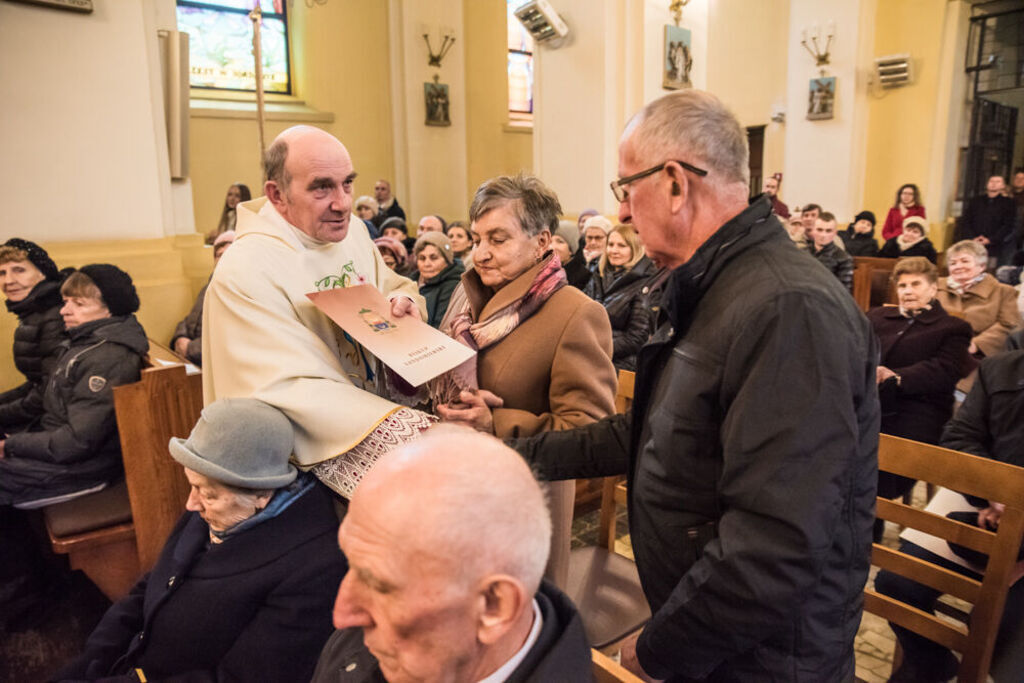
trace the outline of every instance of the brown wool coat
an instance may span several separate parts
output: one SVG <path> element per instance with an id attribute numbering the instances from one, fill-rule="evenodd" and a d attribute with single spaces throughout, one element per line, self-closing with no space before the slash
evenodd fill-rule
<path id="1" fill-rule="evenodd" d="M 481 388 L 491 391 L 503 399 L 504 406 L 493 410 L 495 436 L 504 439 L 531 436 L 542 432 L 564 430 L 592 423 L 613 413 L 617 381 L 612 359 L 613 347 L 611 326 L 605 308 L 573 287 L 565 286 L 551 296 L 542 307 L 499 342 L 481 351 L 478 357 L 478 381 Z M 552 516 L 552 542 L 546 576 L 562 589 L 566 588 L 575 484 L 571 480 L 549 484 L 549 504 Z M 462 284 L 476 320 L 481 320 L 523 296 L 544 264 L 545 259 L 497 292 L 482 284 L 476 272 L 471 269 L 463 275 Z"/>
<path id="2" fill-rule="evenodd" d="M 949 289 L 945 278 L 940 279 L 937 297 L 945 310 L 951 314 L 962 318 L 970 324 L 974 332 L 973 342 L 985 356 L 991 356 L 1003 351 L 1007 337 L 1011 331 L 1021 325 L 1021 317 L 1016 304 L 1017 292 L 1010 286 L 1000 283 L 991 274 L 986 274 L 984 278 L 961 296 Z"/>
<path id="3" fill-rule="evenodd" d="M 502 439 L 526 437 L 546 431 L 562 430 L 588 424 L 613 413 L 617 378 L 612 361 L 612 332 L 607 314 L 602 306 L 573 287 L 562 287 L 542 307 L 501 341 L 481 351 L 478 358 L 479 387 L 493 392 L 504 400 L 504 407 L 493 410 L 495 435 Z M 467 272 L 461 280 L 476 320 L 483 319 L 524 295 L 541 267 L 541 262 L 495 293 L 482 284 L 474 271 Z"/>

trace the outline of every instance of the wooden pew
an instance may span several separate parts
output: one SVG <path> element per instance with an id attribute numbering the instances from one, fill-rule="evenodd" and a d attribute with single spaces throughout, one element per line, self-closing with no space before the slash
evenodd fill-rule
<path id="1" fill-rule="evenodd" d="M 592 672 L 597 683 L 642 683 L 641 679 L 630 672 L 619 664 L 596 649 L 592 649 Z"/>
<path id="2" fill-rule="evenodd" d="M 53 551 L 67 555 L 72 568 L 82 570 L 112 601 L 124 596 L 140 575 L 153 566 L 170 531 L 182 512 L 189 488 L 181 467 L 168 455 L 167 444 L 171 436 L 187 437 L 199 417 L 202 406 L 201 374 L 188 375 L 184 365 L 144 368 L 139 382 L 114 388 L 114 399 L 125 470 L 125 480 L 100 492 L 43 509 Z"/>
<path id="3" fill-rule="evenodd" d="M 854 257 L 853 296 L 859 307 L 865 312 L 870 309 L 888 303 L 895 303 L 895 291 L 890 282 L 892 271 L 898 260 L 896 259 L 869 257 Z"/>
<path id="4" fill-rule="evenodd" d="M 994 533 L 883 498 L 876 500 L 878 517 L 987 554 L 989 558 L 982 580 L 978 581 L 878 544 L 873 545 L 872 564 L 974 604 L 968 624 L 955 626 L 871 589 L 865 589 L 864 609 L 963 654 L 957 679 L 962 682 L 982 683 L 986 681 L 1010 580 L 1017 565 L 1017 554 L 1024 536 L 1024 468 L 883 434 L 880 438 L 879 469 L 1005 504 L 998 531 Z"/>

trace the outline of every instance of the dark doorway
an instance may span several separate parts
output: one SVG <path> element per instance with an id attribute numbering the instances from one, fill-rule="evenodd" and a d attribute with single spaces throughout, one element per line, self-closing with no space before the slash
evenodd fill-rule
<path id="1" fill-rule="evenodd" d="M 749 152 L 750 186 L 750 197 L 758 196 L 762 191 L 762 185 L 764 174 L 763 162 L 764 154 L 764 139 L 766 126 L 763 125 L 759 126 L 753 126 L 746 129 L 748 138 Z"/>

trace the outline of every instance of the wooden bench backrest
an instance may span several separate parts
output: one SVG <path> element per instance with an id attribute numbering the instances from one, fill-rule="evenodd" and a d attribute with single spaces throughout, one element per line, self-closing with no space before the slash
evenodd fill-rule
<path id="1" fill-rule="evenodd" d="M 635 373 L 627 370 L 619 370 L 618 375 L 618 386 L 615 401 L 615 408 L 617 413 L 623 413 L 628 412 L 631 407 L 634 395 L 635 379 Z"/>
<path id="2" fill-rule="evenodd" d="M 865 591 L 865 609 L 963 654 L 959 675 L 959 681 L 985 682 L 1011 576 L 1024 533 L 1024 468 L 883 434 L 880 438 L 878 469 L 1005 504 L 1006 508 L 996 533 L 953 521 L 941 516 L 882 498 L 877 499 L 877 517 L 913 528 L 989 555 L 989 561 L 982 581 L 977 581 L 878 544 L 873 547 L 872 564 L 973 603 L 969 628 L 958 628 L 924 612 L 869 589 Z"/>
<path id="3" fill-rule="evenodd" d="M 187 437 L 198 419 L 203 406 L 201 374 L 188 375 L 184 366 L 146 368 L 139 382 L 114 388 L 114 401 L 141 569 L 145 573 L 152 568 L 171 530 L 183 512 L 190 488 L 182 468 L 168 453 L 168 442 L 171 437 Z"/>
<path id="4" fill-rule="evenodd" d="M 894 291 L 890 283 L 891 273 L 898 259 L 867 257 L 854 257 L 855 268 L 853 279 L 853 297 L 863 312 L 886 303 L 891 303 L 895 301 Z"/>

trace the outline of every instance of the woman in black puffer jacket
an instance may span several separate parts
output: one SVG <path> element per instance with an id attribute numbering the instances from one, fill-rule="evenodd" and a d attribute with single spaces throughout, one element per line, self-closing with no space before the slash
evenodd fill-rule
<path id="1" fill-rule="evenodd" d="M 609 317 L 613 332 L 613 362 L 617 370 L 635 371 L 637 354 L 650 337 L 654 323 L 654 312 L 659 305 L 657 286 L 660 272 L 650 259 L 646 257 L 637 235 L 630 225 L 618 225 L 609 234 L 605 252 L 601 255 L 596 272 L 586 287 L 586 294 L 604 305 Z"/>
<path id="2" fill-rule="evenodd" d="M 12 237 L 0 249 L 0 286 L 3 290 L 8 311 L 18 316 L 19 324 L 14 333 L 14 361 L 17 368 L 25 377 L 25 382 L 14 388 L 0 394 L 0 432 L 17 431 L 40 416 L 43 410 L 43 396 L 46 384 L 67 339 L 60 311 L 62 303 L 58 269 L 45 251 L 33 242 Z"/>

